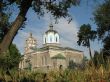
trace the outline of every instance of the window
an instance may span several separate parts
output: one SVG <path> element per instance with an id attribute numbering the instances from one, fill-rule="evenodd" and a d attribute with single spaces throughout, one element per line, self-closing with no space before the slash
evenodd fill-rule
<path id="1" fill-rule="evenodd" d="M 57 36 L 56 38 L 56 43 L 57 41 Z"/>
<path id="2" fill-rule="evenodd" d="M 47 65 L 47 57 L 46 56 L 42 56 L 42 65 Z"/>
<path id="3" fill-rule="evenodd" d="M 46 42 L 46 37 L 45 39 L 45 44 Z"/>
<path id="4" fill-rule="evenodd" d="M 44 65 L 44 58 L 42 56 L 42 65 Z"/>
<path id="5" fill-rule="evenodd" d="M 50 42 L 52 42 L 52 36 L 50 36 Z"/>
<path id="6" fill-rule="evenodd" d="M 47 57 L 45 55 L 45 65 L 47 65 Z"/>

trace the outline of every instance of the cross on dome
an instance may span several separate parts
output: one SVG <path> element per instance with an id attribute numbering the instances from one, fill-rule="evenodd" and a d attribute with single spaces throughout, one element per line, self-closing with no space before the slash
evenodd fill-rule
<path id="1" fill-rule="evenodd" d="M 53 30 L 53 25 L 52 22 L 49 26 L 49 30 Z"/>
<path id="2" fill-rule="evenodd" d="M 30 37 L 32 37 L 32 33 L 30 31 Z"/>

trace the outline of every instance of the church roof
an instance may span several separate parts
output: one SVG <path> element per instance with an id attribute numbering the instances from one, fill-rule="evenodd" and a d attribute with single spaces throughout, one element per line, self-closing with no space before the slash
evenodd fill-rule
<path id="1" fill-rule="evenodd" d="M 52 59 L 65 59 L 65 58 L 62 54 L 58 54 L 54 56 L 53 55 Z"/>
<path id="2" fill-rule="evenodd" d="M 50 29 L 45 32 L 47 34 L 51 32 L 55 33 L 59 33 L 55 30 L 50 30 Z"/>
<path id="3" fill-rule="evenodd" d="M 81 52 L 83 52 L 83 51 L 72 48 L 68 47 L 65 47 L 65 49 L 70 50 Z"/>
<path id="4" fill-rule="evenodd" d="M 57 31 L 53 29 L 53 25 L 51 24 L 50 23 L 49 30 L 48 29 L 45 33 L 47 34 L 51 32 L 55 33 L 59 33 Z"/>
<path id="5" fill-rule="evenodd" d="M 68 50 L 80 52 L 84 52 L 82 51 L 68 47 L 64 47 L 56 46 L 47 46 L 45 47 L 33 49 L 36 51 L 42 51 L 51 49 L 56 50 Z"/>

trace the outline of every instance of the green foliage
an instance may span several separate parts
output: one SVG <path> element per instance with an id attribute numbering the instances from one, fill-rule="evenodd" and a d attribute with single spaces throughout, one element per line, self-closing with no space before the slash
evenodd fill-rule
<path id="1" fill-rule="evenodd" d="M 18 67 L 19 62 L 21 59 L 21 55 L 15 44 L 12 44 L 9 49 L 10 57 L 10 58 L 12 65 L 11 67 Z"/>
<path id="2" fill-rule="evenodd" d="M 50 12 L 55 18 L 66 17 L 70 17 L 69 12 L 68 14 L 68 10 L 71 6 L 75 6 L 79 5 L 80 1 L 81 0 L 63 0 L 65 1 L 61 0 L 57 1 L 58 0 L 32 0 L 32 5 L 29 7 L 32 7 L 35 12 L 36 12 L 38 16 L 42 16 L 46 13 Z M 13 5 L 14 4 L 14 6 L 18 6 L 18 8 L 21 10 L 19 11 L 23 10 L 23 6 L 28 5 L 23 3 L 25 3 L 25 0 L 4 0 L 0 2 L 3 2 L 4 5 L 6 5 L 1 8 L 5 7 L 9 8 L 7 6 Z M 15 3 L 17 4 L 15 5 L 14 3 Z M 44 11 L 47 10 L 47 12 Z"/>
<path id="3" fill-rule="evenodd" d="M 96 9 L 94 13 L 94 17 L 95 23 L 96 23 L 98 27 L 97 26 L 97 30 L 99 41 L 100 39 L 103 43 L 103 55 L 105 60 L 107 60 L 109 58 L 110 54 L 110 45 L 109 47 L 110 43 L 110 0 L 105 0 L 105 2 L 103 4 L 99 5 L 97 9 Z"/>
<path id="4" fill-rule="evenodd" d="M 77 64 L 73 61 L 69 61 L 69 66 L 68 67 L 69 69 L 73 69 L 77 68 Z"/>
<path id="5" fill-rule="evenodd" d="M 8 32 L 10 24 L 9 21 L 10 13 L 4 12 L 6 11 L 5 6 L 5 2 L 4 4 L 3 0 L 1 0 L 0 3 L 0 43 L 7 32 Z"/>
<path id="6" fill-rule="evenodd" d="M 86 62 L 88 61 L 88 58 L 85 56 L 84 55 L 83 61 Z"/>
<path id="7" fill-rule="evenodd" d="M 9 49 L 10 50 L 5 53 L 1 55 L 0 56 L 0 68 L 3 68 L 5 71 L 8 67 L 8 69 L 17 68 L 18 68 L 19 63 L 21 58 L 21 56 L 16 46 L 17 45 L 12 44 Z"/>
<path id="8" fill-rule="evenodd" d="M 31 71 L 19 70 L 21 71 L 13 70 L 9 70 L 10 74 L 10 76 L 8 76 L 4 71 L 0 69 L 0 81 L 9 82 L 9 81 L 12 82 L 108 82 L 110 81 L 109 76 L 110 78 L 110 66 L 108 70 L 104 69 L 105 68 L 101 65 L 100 64 L 99 68 L 96 69 L 96 67 L 93 67 L 89 66 L 85 68 L 85 70 L 76 69 L 74 70 L 67 69 L 65 70 L 56 70 L 50 71 L 47 73 L 39 73 L 39 71 L 37 71 L 37 70 L 33 72 Z M 12 76 L 12 78 L 9 77 Z"/>
<path id="9" fill-rule="evenodd" d="M 63 17 L 65 18 L 68 17 L 69 19 L 69 23 L 71 20 L 71 18 L 68 12 L 68 8 L 70 8 L 72 6 L 77 6 L 79 4 L 79 0 L 1 0 L 0 2 L 0 6 L 2 10 L 5 6 L 6 8 L 7 10 L 10 6 L 14 5 L 14 7 L 18 7 L 19 12 L 18 13 L 18 14 L 13 22 L 10 26 L 10 30 L 9 28 L 8 32 L 4 33 L 4 35 L 2 39 L 1 37 L 2 41 L 0 45 L 0 53 L 2 53 L 6 51 L 12 42 L 18 31 L 22 26 L 24 22 L 25 22 L 27 18 L 26 17 L 27 11 L 28 13 L 29 8 L 33 8 L 33 10 L 37 13 L 38 17 L 40 17 L 44 15 L 45 13 L 49 13 L 53 15 L 54 18 L 55 16 L 55 19 Z M 2 3 L 4 6 L 1 6 Z M 12 10 L 11 8 L 10 10 Z M 9 13 L 8 11 L 7 13 Z M 4 45 L 5 43 L 5 47 Z"/>
<path id="10" fill-rule="evenodd" d="M 95 23 L 96 23 L 98 27 L 97 26 L 97 30 L 99 38 L 100 39 L 102 39 L 109 35 L 110 35 L 110 0 L 105 0 L 105 2 L 101 5 L 99 5 L 97 9 L 96 9 L 94 13 L 94 17 Z"/>
<path id="11" fill-rule="evenodd" d="M 103 43 L 104 41 L 104 47 L 103 45 L 104 49 L 103 47 L 103 53 L 105 57 L 110 57 L 110 36 L 108 36 L 104 39 Z"/>
<path id="12" fill-rule="evenodd" d="M 100 53 L 96 51 L 94 53 L 94 59 L 93 57 L 94 63 L 94 64 L 96 67 L 100 67 L 100 65 L 104 65 L 105 64 L 103 56 L 103 53 L 101 51 Z"/>
<path id="13" fill-rule="evenodd" d="M 92 30 L 90 24 L 85 25 L 87 24 L 83 24 L 80 28 L 79 32 L 78 33 L 78 41 L 77 42 L 79 46 L 81 45 L 89 48 L 89 51 L 91 59 L 92 59 L 92 57 L 90 45 L 90 41 L 94 41 L 94 40 L 96 37 L 96 31 Z"/>
<path id="14" fill-rule="evenodd" d="M 94 40 L 96 37 L 96 31 L 92 30 L 91 31 L 91 27 L 90 24 L 85 25 L 87 24 L 83 24 L 80 28 L 79 32 L 78 33 L 78 42 L 77 40 L 78 45 L 81 45 L 81 43 L 83 47 L 84 46 L 89 47 L 90 45 L 89 41 L 92 40 Z"/>
<path id="15" fill-rule="evenodd" d="M 57 1 L 58 0 L 50 0 L 46 1 L 48 0 L 44 1 L 40 0 L 36 1 L 38 0 L 33 0 L 33 8 L 37 14 L 38 15 L 44 15 L 45 11 L 46 8 L 47 12 L 49 12 L 56 18 L 65 17 L 69 16 L 68 12 L 68 8 L 70 8 L 72 6 L 77 6 L 79 4 L 79 0 L 63 0 L 65 1 L 61 0 Z"/>
<path id="16" fill-rule="evenodd" d="M 104 49 L 109 50 L 110 48 L 110 36 L 109 36 L 105 38 L 104 43 Z"/>

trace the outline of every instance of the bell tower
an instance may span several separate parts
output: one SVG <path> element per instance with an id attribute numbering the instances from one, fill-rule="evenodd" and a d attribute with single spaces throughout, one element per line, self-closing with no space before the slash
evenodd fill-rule
<path id="1" fill-rule="evenodd" d="M 36 49 L 37 43 L 36 39 L 32 36 L 32 34 L 31 32 L 29 36 L 26 40 L 25 45 L 25 53 L 24 51 L 25 54 L 28 53 L 32 52 L 35 47 Z"/>

